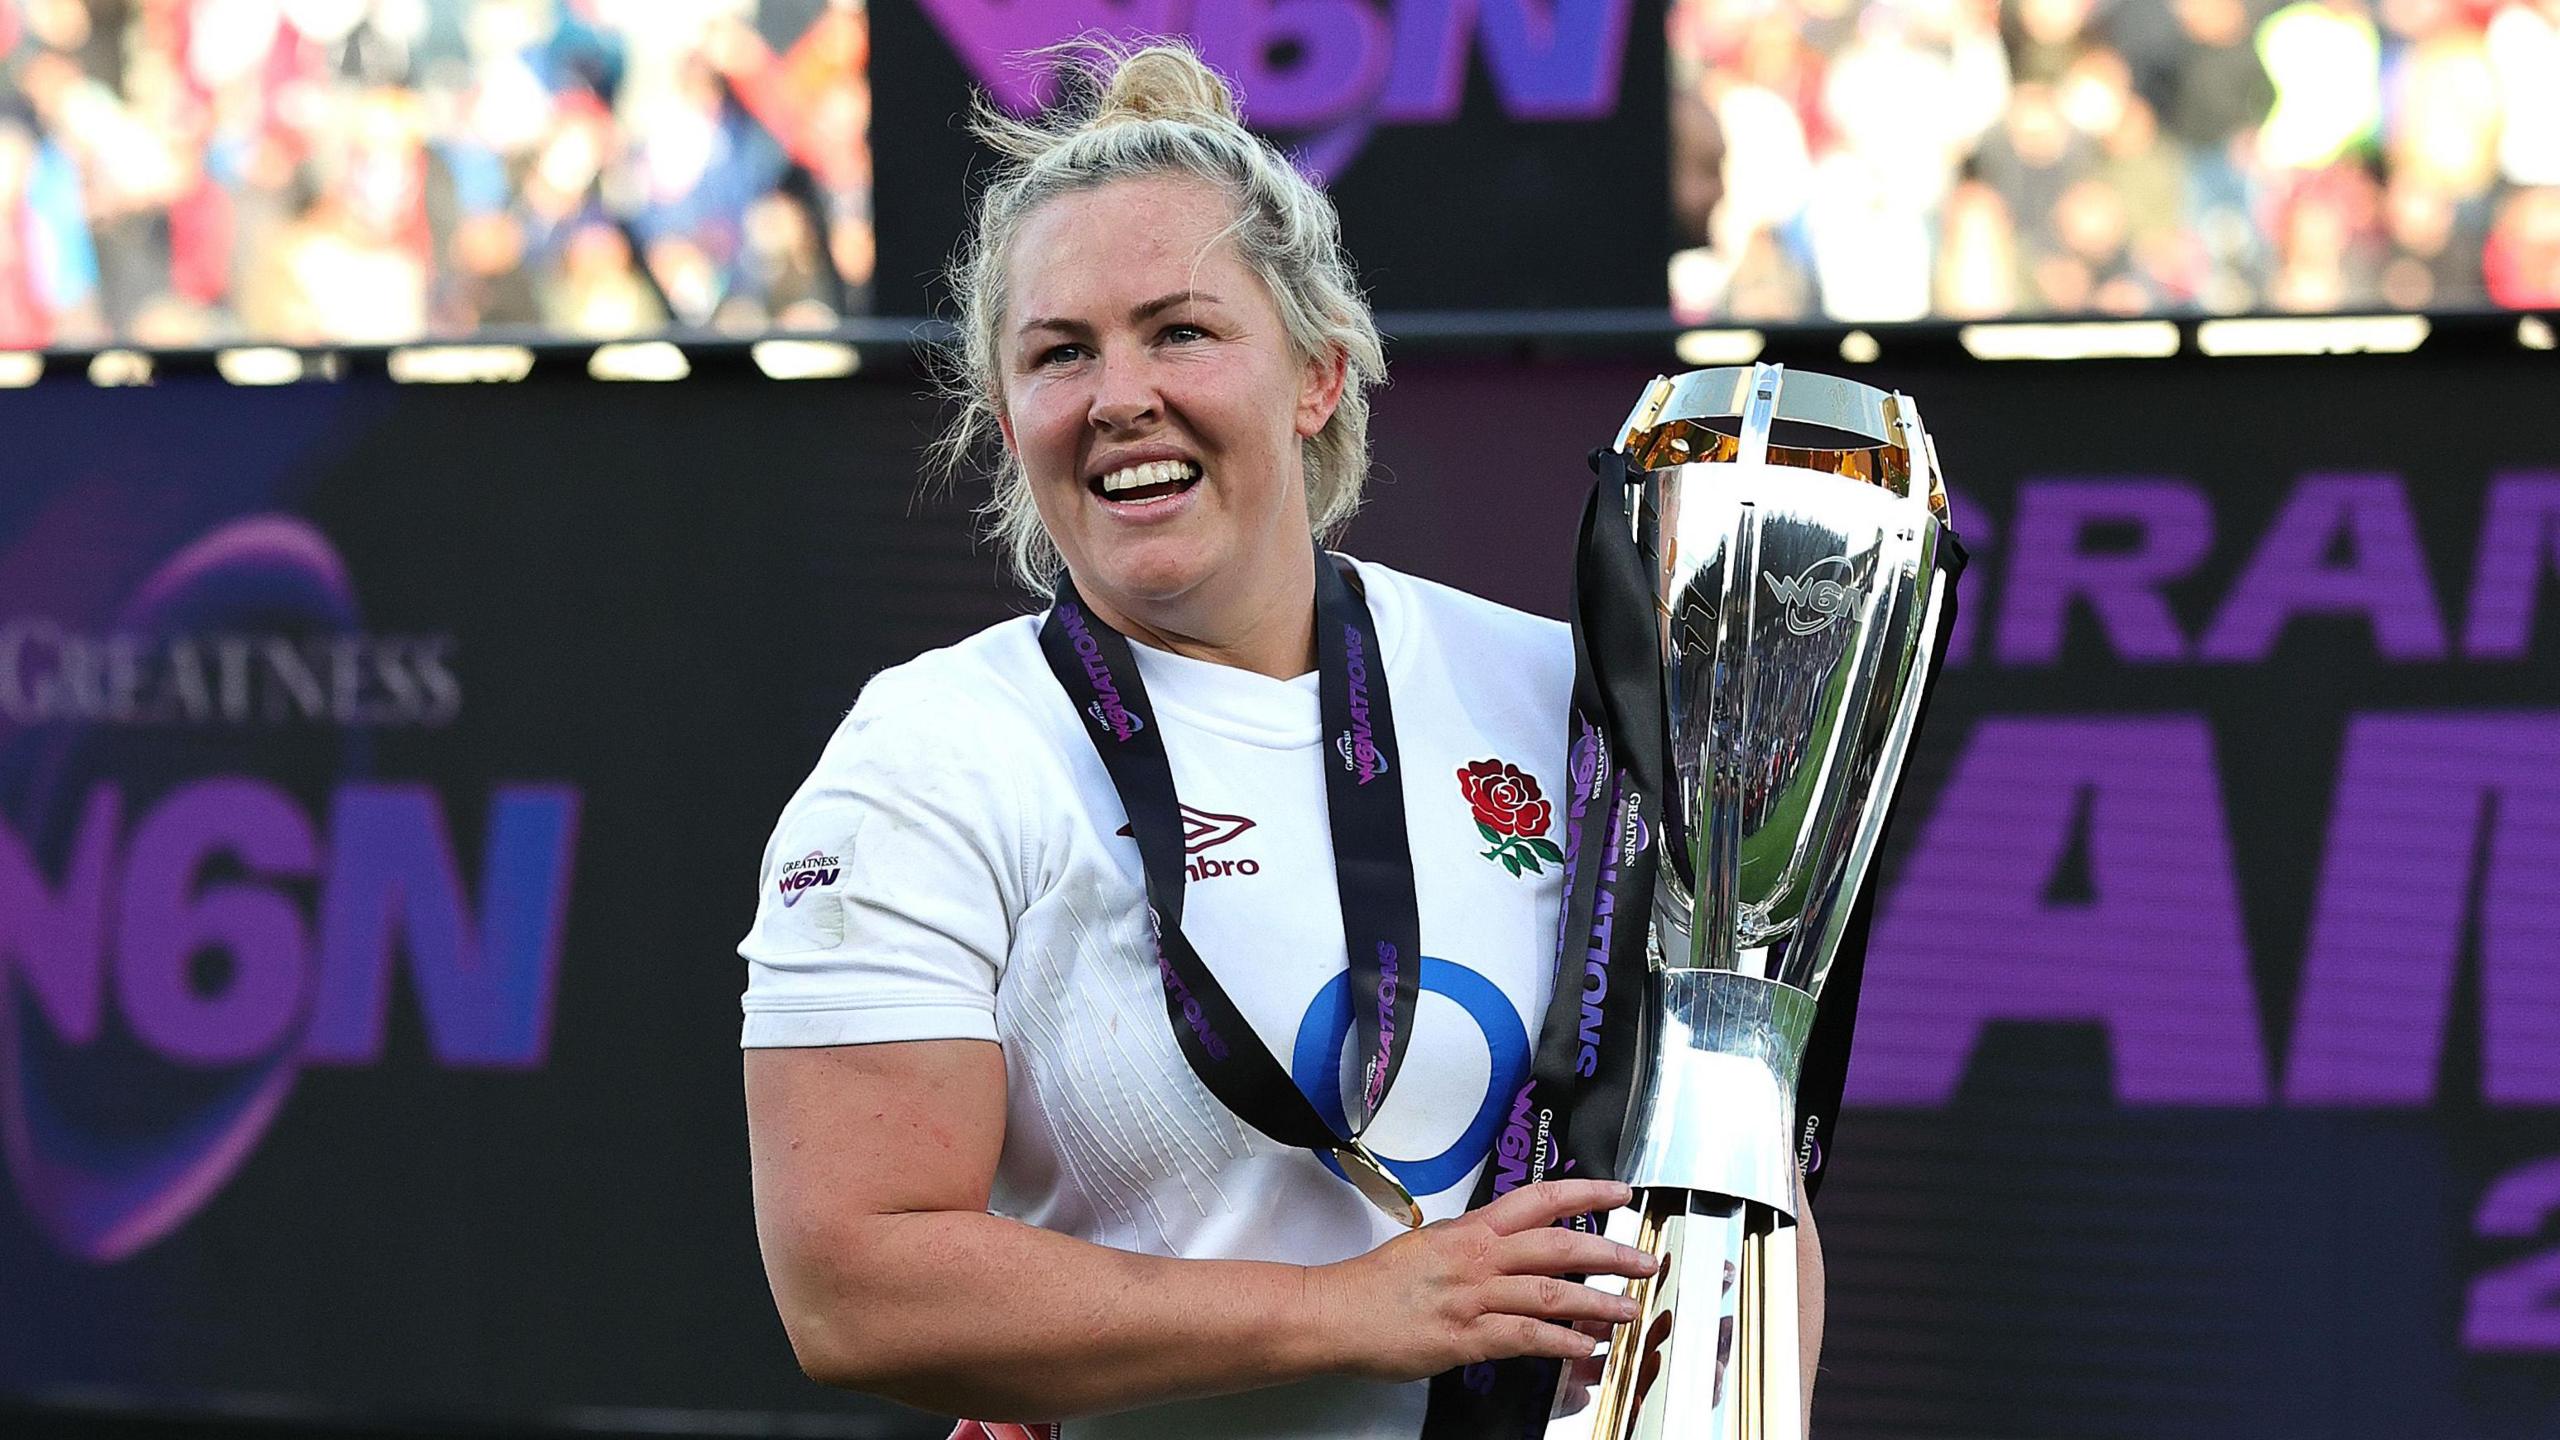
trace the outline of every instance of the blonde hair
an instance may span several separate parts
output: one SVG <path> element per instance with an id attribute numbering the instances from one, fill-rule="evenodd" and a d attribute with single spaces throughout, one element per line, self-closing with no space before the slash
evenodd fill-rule
<path id="1" fill-rule="evenodd" d="M 1066 61 L 1080 94 L 1039 121 L 1019 121 L 980 101 L 971 128 L 1002 157 L 978 198 L 975 227 L 946 276 L 959 310 L 956 339 L 943 356 L 943 389 L 957 412 L 935 446 L 944 473 L 956 475 L 984 457 L 995 469 L 993 493 L 981 510 L 1015 577 L 1037 591 L 1053 585 L 1064 563 L 1034 508 L 1027 476 L 1000 444 L 1000 338 L 1008 305 L 1007 264 L 1014 238 L 1028 214 L 1056 196 L 1131 178 L 1172 175 L 1199 179 L 1228 196 L 1237 212 L 1227 235 L 1273 297 L 1294 355 L 1303 362 L 1339 353 L 1346 369 L 1339 402 L 1321 431 L 1301 443 L 1311 532 L 1329 540 L 1359 507 L 1368 464 L 1368 389 L 1386 379 L 1382 341 L 1341 246 L 1338 218 L 1329 199 L 1271 146 L 1242 127 L 1230 86 L 1184 45 L 1162 41 L 1126 51 L 1089 39 L 1042 54 Z"/>

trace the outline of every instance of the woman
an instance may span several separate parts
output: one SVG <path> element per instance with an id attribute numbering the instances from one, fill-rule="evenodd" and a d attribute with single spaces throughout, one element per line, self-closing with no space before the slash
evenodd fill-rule
<path id="1" fill-rule="evenodd" d="M 958 452 L 993 434 L 1003 455 L 994 525 L 1022 576 L 1056 603 L 875 677 L 776 828 L 750 937 L 746 1076 L 760 1234 L 779 1309 L 811 1376 L 943 1413 L 1065 1425 L 1071 1436 L 1417 1436 L 1431 1375 L 1521 1355 L 1587 1361 L 1626 1301 L 1561 1276 L 1647 1274 L 1647 1256 L 1554 1222 L 1625 1202 L 1624 1186 L 1580 1179 L 1529 1184 L 1463 1216 L 1547 1001 L 1561 879 L 1548 794 L 1561 793 L 1571 648 L 1563 627 L 1316 548 L 1355 508 L 1366 461 L 1366 389 L 1382 378 L 1381 350 L 1323 196 L 1238 125 L 1227 88 L 1184 49 L 1151 46 L 1115 63 L 1087 113 L 1045 129 L 988 117 L 981 126 L 1010 162 L 984 194 L 974 245 L 953 276 L 963 312 Z"/>

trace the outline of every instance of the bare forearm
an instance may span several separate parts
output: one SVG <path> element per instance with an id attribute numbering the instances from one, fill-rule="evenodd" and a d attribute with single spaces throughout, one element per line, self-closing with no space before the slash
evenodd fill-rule
<path id="1" fill-rule="evenodd" d="M 816 1378 L 941 1413 L 993 1420 L 1053 1419 L 1286 1383 L 1332 1369 L 1308 1300 L 1304 1268 L 1259 1262 L 1174 1260 L 1114 1250 L 986 1214 L 929 1212 L 867 1217 L 822 1273 L 795 1276 L 783 1317 L 805 1369 Z"/>
<path id="2" fill-rule="evenodd" d="M 1799 1291 L 1799 1326 L 1798 1351 L 1802 1374 L 1803 1415 L 1809 1420 L 1823 1334 L 1826 1278 L 1819 1235 L 1811 1211 L 1799 1186 L 1797 1222 L 1797 1271 Z"/>
<path id="3" fill-rule="evenodd" d="M 1583 1359 L 1595 1343 L 1574 1324 L 1631 1318 L 1627 1301 L 1561 1277 L 1652 1274 L 1650 1258 L 1602 1237 L 1557 1227 L 1560 1219 L 1626 1205 L 1626 1186 L 1583 1179 L 1530 1183 L 1463 1217 L 1408 1233 L 1342 1263 L 1313 1267 L 1242 1261 L 1174 1260 L 1112 1250 L 986 1214 L 1005 1086 L 1001 1053 L 981 1041 L 937 1041 L 749 1052 L 746 1073 L 758 1232 L 777 1305 L 802 1368 L 818 1380 L 973 1419 L 1038 1421 L 1269 1387 L 1331 1373 L 1400 1381 L 1504 1356 Z"/>

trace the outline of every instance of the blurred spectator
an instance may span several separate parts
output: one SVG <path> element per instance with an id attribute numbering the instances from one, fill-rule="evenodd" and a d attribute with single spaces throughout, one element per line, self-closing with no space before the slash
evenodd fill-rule
<path id="1" fill-rule="evenodd" d="M 2381 216 L 2378 189 L 2363 166 L 2349 163 L 2334 166 L 2295 187 L 2280 217 L 2278 235 L 2278 269 L 2269 294 L 2274 309 L 2308 313 L 2330 312 L 2355 307 L 2377 292 L 2381 268 Z"/>
<path id="2" fill-rule="evenodd" d="M 2227 155 L 2237 141 L 2253 134 L 2273 104 L 2275 91 L 2266 69 L 2248 43 L 2250 28 L 2244 0 L 2172 0 L 2172 8 L 2184 42 L 2174 53 L 2174 76 L 2164 116 L 2171 136 L 2195 154 Z"/>
<path id="3" fill-rule="evenodd" d="M 2464 201 L 2481 195 L 2495 182 L 2502 119 L 2497 78 L 2482 31 L 2463 23 L 2451 0 L 2387 0 L 2384 13 L 2391 35 L 2385 89 L 2390 121 L 2386 150 L 2389 171 Z"/>
<path id="4" fill-rule="evenodd" d="M 1809 223 L 1823 308 L 1834 319 L 1862 321 L 1916 320 L 1928 314 L 1932 291 L 1931 234 L 1961 160 L 1998 119 L 2009 88 L 2009 68 L 1991 11 L 1963 0 L 1912 0 L 1905 4 L 1869 6 L 1855 35 L 1833 60 L 1823 85 L 1823 107 L 1834 144 L 1817 162 Z"/>
<path id="5" fill-rule="evenodd" d="M 1674 120 L 1693 147 L 1680 155 L 1675 202 L 1698 227 L 1691 234 L 1703 242 L 1674 260 L 1672 304 L 1676 314 L 1695 318 L 1718 312 L 1777 318 L 1804 314 L 1812 308 L 1810 288 L 1794 250 L 1804 239 L 1800 224 L 1813 185 L 1810 121 L 1819 109 L 1819 59 L 1782 15 L 1746 16 L 1739 7 L 1719 4 L 1680 12 L 1693 22 L 1699 51 L 1724 56 L 1725 65 L 1676 67 Z"/>
<path id="6" fill-rule="evenodd" d="M 2056 211 L 2063 193 L 2096 169 L 2099 157 L 2097 144 L 2074 128 L 2059 107 L 2051 84 L 2033 81 L 2016 87 L 2003 127 L 1987 140 L 1977 158 L 1978 173 L 2003 196 L 2025 249 L 2031 258 L 2051 254 L 2061 245 L 2055 226 Z"/>
<path id="7" fill-rule="evenodd" d="M 52 339 L 52 322 L 36 273 L 37 258 L 45 248 L 39 218 L 30 199 L 39 153 L 33 134 L 21 120 L 0 117 L 0 348 L 40 348 Z"/>
<path id="8" fill-rule="evenodd" d="M 1676 221 L 1690 244 L 1672 263 L 1674 311 L 1685 320 L 2170 313 L 2552 305 L 2560 274 L 2560 0 L 1674 0 L 1670 20 Z"/>
<path id="9" fill-rule="evenodd" d="M 560 283 L 548 288 L 544 313 L 549 327 L 573 336 L 599 339 L 633 335 L 660 328 L 667 318 L 654 290 L 635 267 L 629 242 L 619 228 L 597 220 L 577 228 L 563 245 Z"/>
<path id="10" fill-rule="evenodd" d="M 2118 316 L 2140 315 L 2154 308 L 2155 294 L 2133 265 L 2130 219 L 2122 192 L 2095 175 L 2074 184 L 2058 201 L 2056 230 L 2062 245 L 2049 264 L 2059 264 L 2054 291 L 2048 292 L 2048 309 L 2068 313 L 2093 311 Z"/>
<path id="11" fill-rule="evenodd" d="M 2395 173 L 2384 192 L 2384 220 L 2392 251 L 2380 278 L 2383 300 L 2393 307 L 2407 310 L 2476 308 L 2486 300 L 2482 273 L 2483 225 L 2471 223 L 2449 195 L 2420 178 Z"/>
<path id="12" fill-rule="evenodd" d="M 85 220 L 83 196 L 77 165 L 59 143 L 40 135 L 26 119 L 0 112 L 0 218 L 8 222 L 0 243 L 0 341 L 30 346 L 92 343 L 106 333 L 97 308 L 98 272 L 95 251 Z"/>
<path id="13" fill-rule="evenodd" d="M 1672 152 L 1671 208 L 1675 225 L 1684 235 L 1705 236 L 1724 196 L 1724 169 L 1727 153 L 1723 130 L 1701 85 L 1674 85 L 1670 96 Z"/>
<path id="14" fill-rule="evenodd" d="M 1732 315 L 1742 320 L 1771 321 L 1797 319 L 1812 313 L 1816 304 L 1811 278 L 1793 255 L 1780 244 L 1774 233 L 1763 229 L 1753 234 L 1744 246 L 1729 283 Z"/>
<path id="15" fill-rule="evenodd" d="M 2085 30 L 2093 8 L 2093 0 L 2016 0 L 2013 25 L 2008 36 L 2012 69 L 2019 80 L 2049 85 L 2059 81 L 2086 44 Z"/>
<path id="16" fill-rule="evenodd" d="M 2185 226 L 2189 166 L 2181 150 L 2161 135 L 2155 114 L 2148 102 L 2128 90 L 2110 128 L 2102 136 L 2101 180 L 2120 197 L 2128 220 L 2130 254 L 2137 272 L 2159 308 L 2192 303 L 2197 293 L 2203 262 L 2200 248 Z"/>
<path id="17" fill-rule="evenodd" d="M 1930 232 L 1926 213 L 1912 206 L 1895 173 L 1875 166 L 1854 152 L 1842 151 L 1827 157 L 1816 173 L 1813 200 L 1807 211 L 1816 279 L 1824 313 L 1832 319 L 1855 322 L 1896 322 L 1922 319 L 1928 315 L 1932 277 L 1929 264 Z"/>
<path id="18" fill-rule="evenodd" d="M 2499 9 L 2486 28 L 2487 54 L 2498 77 L 2497 92 L 2504 120 L 2498 159 L 2505 181 L 2516 186 L 2560 186 L 2560 82 L 2560 0 L 2513 0 Z"/>
<path id="19" fill-rule="evenodd" d="M 1978 180 L 1960 184 L 1948 199 L 1936 274 L 1934 311 L 1953 319 L 1995 319 L 2020 309 L 2019 265 L 2014 234 L 2007 207 L 1998 193 Z"/>
<path id="20" fill-rule="evenodd" d="M 2295 0 L 2270 14 L 2257 30 L 2256 51 L 2275 88 L 2275 101 L 2260 132 L 2260 158 L 2271 167 L 2316 171 L 2375 137 L 2381 120 L 2380 37 L 2364 0 Z"/>
<path id="21" fill-rule="evenodd" d="M 2560 187 L 2517 190 L 2506 198 L 2485 244 L 2483 266 L 2487 291 L 2495 303 L 2512 308 L 2560 306 Z"/>
<path id="22" fill-rule="evenodd" d="M 167 346 L 266 338 L 302 343 L 382 343 L 561 326 L 585 335 L 629 335 L 670 325 L 822 328 L 869 307 L 872 273 L 867 18 L 861 0 L 327 0 L 0 0 L 0 346 L 97 344 L 120 338 Z"/>

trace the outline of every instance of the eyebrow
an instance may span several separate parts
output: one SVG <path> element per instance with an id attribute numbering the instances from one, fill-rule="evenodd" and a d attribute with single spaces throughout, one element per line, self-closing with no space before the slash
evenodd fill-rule
<path id="1" fill-rule="evenodd" d="M 1133 321 L 1143 321 L 1181 305 L 1194 303 L 1221 304 L 1219 296 L 1203 291 L 1186 289 L 1161 296 L 1134 306 L 1129 315 Z M 1085 333 L 1090 327 L 1081 321 L 1058 318 L 1040 317 L 1025 321 L 1018 328 L 1017 334 L 1045 330 L 1072 334 Z"/>

